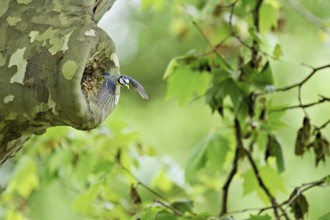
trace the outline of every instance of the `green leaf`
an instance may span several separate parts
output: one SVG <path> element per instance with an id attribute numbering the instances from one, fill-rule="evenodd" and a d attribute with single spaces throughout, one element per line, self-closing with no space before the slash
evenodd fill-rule
<path id="1" fill-rule="evenodd" d="M 114 167 L 115 163 L 111 161 L 107 160 L 99 160 L 95 166 L 93 172 L 95 173 L 108 172 Z"/>
<path id="2" fill-rule="evenodd" d="M 269 86 L 273 85 L 273 76 L 271 68 L 269 62 L 267 62 L 264 66 L 260 73 L 256 73 L 251 76 L 251 82 L 258 88 L 265 90 L 267 86 Z"/>
<path id="3" fill-rule="evenodd" d="M 61 167 L 68 166 L 68 165 L 72 159 L 73 155 L 73 152 L 68 148 L 63 148 L 57 147 L 59 148 L 56 148 L 54 153 L 51 156 L 49 160 L 48 169 L 50 173 L 54 173 L 60 169 Z"/>
<path id="4" fill-rule="evenodd" d="M 248 31 L 253 40 L 255 40 L 255 41 L 259 43 L 257 44 L 262 44 L 262 40 L 260 35 L 256 30 L 255 28 L 251 27 L 248 29 Z"/>
<path id="5" fill-rule="evenodd" d="M 272 132 L 280 130 L 288 127 L 288 124 L 283 118 L 286 112 L 284 111 L 271 111 L 267 116 L 267 120 L 262 123 L 261 128 L 263 130 L 266 132 Z"/>
<path id="6" fill-rule="evenodd" d="M 318 218 L 318 220 L 330 220 L 330 212 L 327 213 Z"/>
<path id="7" fill-rule="evenodd" d="M 258 184 L 257 179 L 256 179 L 252 169 L 250 169 L 244 173 L 243 176 L 243 196 L 245 196 L 253 192 L 258 189 Z"/>
<path id="8" fill-rule="evenodd" d="M 159 0 L 155 1 L 151 0 L 142 0 L 141 2 L 141 6 L 142 10 L 146 10 L 151 9 L 158 11 L 162 10 L 164 8 L 165 2 L 164 0 Z"/>
<path id="9" fill-rule="evenodd" d="M 20 195 L 25 198 L 29 197 L 33 191 L 39 187 L 39 178 L 37 172 L 37 167 L 36 163 L 32 158 L 25 156 L 20 160 L 15 169 L 11 180 L 6 190 L 6 193 L 11 193 L 16 192 Z"/>
<path id="10" fill-rule="evenodd" d="M 269 166 L 265 166 L 259 169 L 260 173 L 260 175 L 264 181 L 264 182 L 271 192 L 274 195 L 277 191 L 285 193 L 286 192 L 285 187 L 285 185 L 283 179 L 280 175 L 276 170 Z"/>
<path id="11" fill-rule="evenodd" d="M 184 214 L 184 213 L 188 212 L 186 213 L 191 213 L 193 212 L 192 208 L 193 210 L 193 201 L 187 200 L 183 200 L 181 201 L 177 201 L 173 203 L 172 202 L 172 207 Z"/>
<path id="12" fill-rule="evenodd" d="M 181 56 L 179 56 L 171 60 L 166 69 L 164 74 L 163 79 L 165 79 L 167 78 L 176 71 L 177 68 L 184 66 L 189 66 L 197 63 L 197 67 L 199 64 L 198 64 L 200 59 L 202 60 L 206 60 L 207 59 L 200 58 L 197 53 L 193 49 L 186 54 Z"/>
<path id="13" fill-rule="evenodd" d="M 270 216 L 266 214 L 267 215 L 250 215 L 250 216 L 249 220 L 271 220 L 272 219 L 271 216 Z"/>
<path id="14" fill-rule="evenodd" d="M 144 210 L 141 213 L 140 211 L 140 219 L 143 220 L 148 220 L 155 219 L 155 217 L 157 213 L 159 210 L 158 208 L 150 207 L 152 208 L 148 208 Z M 139 219 L 139 218 L 134 218 L 134 220 Z"/>
<path id="15" fill-rule="evenodd" d="M 206 72 L 197 72 L 192 70 L 190 66 L 179 66 L 171 76 L 168 80 L 168 85 L 166 97 L 167 99 L 176 96 L 180 104 L 184 104 L 192 99 L 196 96 L 201 96 L 207 91 L 209 84 L 210 79 L 210 75 Z"/>
<path id="16" fill-rule="evenodd" d="M 223 165 L 225 161 L 227 154 L 230 149 L 229 146 L 229 142 L 227 139 L 220 135 L 215 135 L 212 140 L 208 143 L 207 152 L 206 152 L 209 165 L 214 169 L 218 170 L 222 170 L 223 169 Z"/>
<path id="17" fill-rule="evenodd" d="M 276 27 L 279 16 L 279 11 L 278 7 L 273 7 L 276 5 L 266 3 L 261 5 L 260 13 L 259 18 L 260 16 L 260 32 L 263 33 L 270 31 L 272 27 Z"/>
<path id="18" fill-rule="evenodd" d="M 192 180 L 195 176 L 198 170 L 204 167 L 209 162 L 211 166 L 214 166 L 218 169 L 222 169 L 222 167 L 229 149 L 229 145 L 227 139 L 217 134 L 212 134 L 207 137 L 192 150 L 188 157 L 187 162 L 186 169 L 185 167 L 186 173 L 186 177 L 188 181 Z"/>
<path id="19" fill-rule="evenodd" d="M 166 175 L 164 171 L 160 171 L 156 176 L 153 181 L 153 185 L 158 188 L 162 190 L 164 192 L 170 192 L 173 188 L 174 184 L 173 183 Z"/>
<path id="20" fill-rule="evenodd" d="M 90 187 L 86 192 L 77 198 L 73 204 L 73 208 L 77 211 L 83 214 L 91 213 L 93 210 L 93 203 L 101 189 L 102 185 L 102 182 L 98 182 Z"/>
<path id="21" fill-rule="evenodd" d="M 217 83 L 213 85 L 212 90 L 212 97 L 208 97 L 208 100 L 212 102 L 210 104 L 212 108 L 214 107 L 218 107 L 226 96 L 229 96 L 231 100 L 235 114 L 243 118 L 248 115 L 250 114 L 251 104 L 249 96 L 248 83 L 243 83 L 237 82 L 232 78 L 227 75 L 224 75 L 221 79 L 220 83 L 214 82 Z M 218 109 L 214 109 L 212 110 L 216 110 Z"/>
<path id="22" fill-rule="evenodd" d="M 265 158 L 266 160 L 271 156 L 276 158 L 276 163 L 278 172 L 280 173 L 284 171 L 285 169 L 283 151 L 282 153 L 282 148 L 280 144 L 274 135 L 268 135 L 267 147 L 266 149 Z"/>
<path id="23" fill-rule="evenodd" d="M 166 210 L 161 210 L 163 211 L 158 212 L 153 220 L 178 220 L 178 217 L 173 213 Z"/>
<path id="24" fill-rule="evenodd" d="M 94 167 L 97 162 L 98 158 L 95 156 L 97 155 L 90 152 L 85 152 L 87 153 L 81 154 L 79 155 L 77 163 L 74 169 L 75 173 L 74 171 L 75 178 L 76 177 L 81 180 L 86 179 L 89 174 L 93 171 Z"/>
<path id="25" fill-rule="evenodd" d="M 171 60 L 166 69 L 164 74 L 163 79 L 165 79 L 171 75 L 175 70 L 178 67 L 178 63 L 176 58 L 175 58 Z"/>
<path id="26" fill-rule="evenodd" d="M 280 59 L 283 55 L 283 52 L 281 46 L 278 44 L 276 44 L 273 51 L 273 55 L 276 60 Z"/>
<path id="27" fill-rule="evenodd" d="M 278 191 L 285 192 L 285 189 L 283 179 L 275 170 L 268 166 L 264 166 L 259 168 L 259 174 L 265 184 L 270 191 L 273 195 Z M 249 194 L 253 192 L 256 192 L 259 197 L 264 203 L 269 204 L 269 199 L 265 193 L 260 187 L 257 180 L 253 170 L 249 169 L 243 176 L 244 181 L 243 184 L 243 194 L 244 196 Z"/>

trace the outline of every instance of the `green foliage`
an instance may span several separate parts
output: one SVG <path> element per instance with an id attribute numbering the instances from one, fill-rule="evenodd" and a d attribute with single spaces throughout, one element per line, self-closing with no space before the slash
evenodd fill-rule
<path id="1" fill-rule="evenodd" d="M 283 57 L 283 52 L 281 46 L 278 44 L 276 44 L 273 51 L 273 55 L 276 60 L 280 59 L 281 57 L 282 55 Z"/>
<path id="2" fill-rule="evenodd" d="M 122 62 L 122 72 L 134 71 L 146 81 L 146 87 L 152 98 L 149 103 L 143 105 L 126 97 L 124 90 L 118 108 L 103 126 L 95 130 L 82 132 L 64 127 L 50 129 L 42 136 L 32 138 L 23 149 L 20 156 L 8 161 L 0 171 L 0 219 L 67 220 L 120 219 L 231 220 L 240 219 L 263 220 L 277 219 L 272 208 L 274 200 L 283 209 L 290 219 L 329 219 L 328 208 L 319 204 L 327 204 L 328 192 L 324 189 L 324 198 L 313 193 L 313 188 L 319 186 L 329 187 L 329 177 L 304 185 L 301 180 L 309 182 L 328 174 L 329 143 L 327 125 L 324 121 L 326 109 L 322 109 L 322 114 L 312 108 L 306 107 L 302 110 L 299 106 L 316 97 L 314 86 L 305 91 L 307 85 L 293 86 L 307 76 L 294 66 L 303 62 L 309 64 L 317 59 L 312 50 L 320 51 L 326 43 L 314 45 L 317 37 L 307 38 L 311 34 L 315 35 L 320 32 L 302 20 L 302 16 L 296 16 L 286 3 L 275 0 L 263 1 L 259 12 L 259 28 L 255 27 L 253 13 L 257 1 L 246 0 L 234 1 L 142 0 L 140 6 L 142 14 L 137 16 L 126 7 L 136 8 L 135 1 L 124 2 L 125 8 L 118 21 L 121 30 L 130 37 L 129 43 L 125 41 L 127 51 L 138 54 Z M 166 99 L 176 98 L 182 107 L 178 108 L 175 102 L 164 102 L 162 91 L 167 82 Z M 218 215 L 224 205 L 228 205 L 223 216 Z M 183 125 L 182 115 L 186 115 L 188 123 Z M 285 219 L 282 210 L 277 208 L 281 219 Z M 225 185 L 228 181 L 230 185 L 225 193 Z M 311 172 L 314 163 L 319 167 Z M 329 88 L 320 82 L 320 88 Z M 224 197 L 227 192 L 228 196 L 226 203 Z M 305 157 L 295 158 L 294 154 Z M 118 53 L 126 54 L 124 49 Z M 314 210 L 323 210 L 319 214 Z M 161 74 L 165 80 L 161 82 Z M 292 90 L 288 86 L 293 85 Z"/>
<path id="3" fill-rule="evenodd" d="M 280 144 L 276 138 L 276 137 L 272 135 L 268 135 L 268 139 L 266 149 L 265 158 L 267 161 L 268 157 L 275 157 L 276 161 L 276 164 L 278 172 L 282 172 L 285 170 L 284 157 L 281 145 Z"/>
<path id="4" fill-rule="evenodd" d="M 227 139 L 218 134 L 211 134 L 207 137 L 193 149 L 188 156 L 186 168 L 185 167 L 186 179 L 191 182 L 196 177 L 196 173 L 207 165 L 211 166 L 213 170 L 215 168 L 221 169 L 225 161 L 227 153 L 229 149 L 228 147 L 229 143 Z"/>
<path id="5" fill-rule="evenodd" d="M 271 220 L 272 218 L 268 215 L 250 215 L 250 216 L 249 220 Z"/>
<path id="6" fill-rule="evenodd" d="M 202 59 L 198 58 L 195 54 L 191 54 L 178 58 L 171 61 L 165 73 L 164 78 L 168 78 L 168 88 L 166 97 L 169 98 L 175 95 L 177 98 L 180 104 L 184 104 L 196 97 L 202 96 L 206 91 L 208 89 L 210 77 L 209 73 L 210 67 L 207 59 Z"/>
<path id="7" fill-rule="evenodd" d="M 273 195 L 277 192 L 286 192 L 283 179 L 275 170 L 268 166 L 266 166 L 264 167 L 259 168 L 261 178 L 264 180 Z M 266 195 L 264 191 L 260 188 L 260 186 L 252 169 L 250 169 L 244 173 L 243 178 L 244 179 L 243 186 L 243 194 L 244 196 L 249 194 L 252 193 L 256 192 L 258 196 L 265 204 L 269 204 L 269 200 Z"/>
<path id="8" fill-rule="evenodd" d="M 29 157 L 23 157 L 17 165 L 14 172 L 13 173 L 10 183 L 6 189 L 5 193 L 9 198 L 17 193 L 18 195 L 23 197 L 24 198 L 28 198 L 34 190 L 38 188 L 39 184 L 39 179 L 36 172 L 37 166 L 36 168 L 36 163 Z"/>

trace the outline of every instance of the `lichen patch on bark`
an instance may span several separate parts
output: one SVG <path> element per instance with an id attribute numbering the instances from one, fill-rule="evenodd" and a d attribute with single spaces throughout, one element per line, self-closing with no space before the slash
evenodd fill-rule
<path id="1" fill-rule="evenodd" d="M 24 58 L 24 53 L 26 49 L 26 47 L 24 48 L 17 49 L 15 53 L 11 56 L 8 67 L 17 66 L 17 70 L 15 74 L 11 77 L 10 82 L 10 83 L 14 83 L 14 82 L 18 83 L 23 84 L 27 63 L 27 62 Z"/>
<path id="2" fill-rule="evenodd" d="M 119 64 L 119 60 L 117 54 L 116 53 L 112 53 L 110 57 L 110 60 L 114 62 L 115 66 L 117 67 L 121 66 Z"/>
<path id="3" fill-rule="evenodd" d="M 14 95 L 10 94 L 6 96 L 5 96 L 3 100 L 4 103 L 6 104 L 13 101 L 14 99 Z"/>
<path id="4" fill-rule="evenodd" d="M 62 67 L 62 72 L 65 79 L 69 80 L 73 79 L 74 76 L 78 68 L 78 66 L 76 62 L 69 60 L 65 62 Z"/>
<path id="5" fill-rule="evenodd" d="M 95 30 L 93 29 L 91 29 L 85 32 L 85 36 L 97 36 L 95 34 Z"/>

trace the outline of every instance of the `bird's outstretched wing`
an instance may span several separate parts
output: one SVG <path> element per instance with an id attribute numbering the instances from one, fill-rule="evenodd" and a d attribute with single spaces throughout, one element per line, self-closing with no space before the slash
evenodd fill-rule
<path id="1" fill-rule="evenodd" d="M 143 86 L 136 80 L 133 78 L 129 76 L 125 75 L 125 77 L 127 77 L 132 85 L 137 91 L 142 98 L 147 100 L 148 98 L 149 100 L 149 97 Z"/>
<path id="2" fill-rule="evenodd" d="M 114 109 L 117 103 L 116 102 L 117 97 L 116 92 L 116 82 L 112 82 L 109 78 L 109 80 L 107 80 L 102 84 L 98 94 L 98 104 L 102 109 L 106 109 L 107 111 L 112 112 Z"/>

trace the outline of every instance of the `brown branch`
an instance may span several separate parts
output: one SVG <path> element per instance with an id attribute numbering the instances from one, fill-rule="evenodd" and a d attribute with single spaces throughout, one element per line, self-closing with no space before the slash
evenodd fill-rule
<path id="1" fill-rule="evenodd" d="M 222 216 L 227 214 L 228 198 L 229 188 L 234 176 L 237 172 L 239 159 L 240 158 L 240 154 L 243 148 L 242 137 L 241 130 L 239 122 L 237 118 L 236 117 L 234 123 L 235 127 L 236 147 L 235 153 L 232 165 L 232 168 L 229 174 L 225 183 L 222 188 L 223 191 L 222 200 L 221 210 L 219 216 Z"/>
<path id="2" fill-rule="evenodd" d="M 252 67 L 258 67 L 259 53 L 259 43 L 254 38 L 252 45 L 251 52 L 252 55 L 251 59 L 251 63 Z M 261 6 L 263 2 L 263 0 L 258 0 L 252 13 L 253 17 L 253 23 L 255 27 L 256 31 L 256 32 L 260 32 L 259 17 L 259 13 Z"/>
<path id="3" fill-rule="evenodd" d="M 300 104 L 286 107 L 275 109 L 270 110 L 270 112 L 276 112 L 289 110 L 293 109 L 302 108 L 304 108 L 302 109 L 311 107 L 324 103 L 326 101 L 330 101 L 328 98 L 325 98 L 323 97 L 319 100 L 311 103 L 305 104 Z"/>
<path id="4" fill-rule="evenodd" d="M 328 64 L 316 68 L 312 67 L 312 71 L 309 73 L 307 77 L 306 77 L 301 81 L 297 83 L 284 87 L 276 89 L 274 92 L 284 92 L 292 89 L 301 87 L 312 77 L 319 71 L 328 68 L 330 68 L 330 64 Z M 259 93 L 255 93 L 255 96 L 258 96 L 270 94 L 271 93 L 265 92 L 261 92 Z"/>
<path id="5" fill-rule="evenodd" d="M 281 206 L 286 205 L 287 207 L 285 208 L 288 208 L 297 197 L 306 191 L 317 186 L 322 186 L 320 185 L 328 184 L 329 187 L 328 179 L 330 178 L 330 175 L 324 177 L 319 180 L 313 181 L 314 182 L 305 183 L 300 186 L 295 187 L 293 191 L 291 192 L 296 192 L 296 194 L 292 196 L 288 199 L 282 203 L 281 202 Z"/>
<path id="6" fill-rule="evenodd" d="M 260 175 L 259 170 L 254 161 L 251 154 L 248 150 L 244 149 L 243 148 L 245 155 L 246 155 L 254 173 L 259 185 L 266 194 L 270 201 L 271 202 L 274 213 L 276 219 L 280 219 L 280 216 L 278 210 L 279 206 L 275 198 L 271 193 L 267 186 L 265 184 L 263 180 Z"/>
<path id="7" fill-rule="evenodd" d="M 329 124 L 330 124 L 330 119 L 327 120 L 329 121 L 327 121 L 319 127 L 316 129 L 320 130 L 324 128 Z"/>
<path id="8" fill-rule="evenodd" d="M 330 178 L 330 175 L 324 177 L 319 180 L 313 181 L 308 183 L 304 183 L 299 186 L 295 187 L 292 191 L 289 198 L 278 205 L 278 207 L 288 206 L 285 209 L 289 207 L 291 205 L 295 198 L 296 198 L 303 193 L 315 187 L 325 185 L 323 184 L 328 184 L 327 186 L 329 186 L 328 179 Z M 228 212 L 227 215 L 231 215 L 241 213 L 249 212 L 258 211 L 258 213 L 262 213 L 263 212 L 274 208 L 273 205 L 269 206 L 260 208 L 247 208 L 245 209 Z M 297 193 L 292 196 L 292 194 L 293 192 L 295 192 Z"/>

